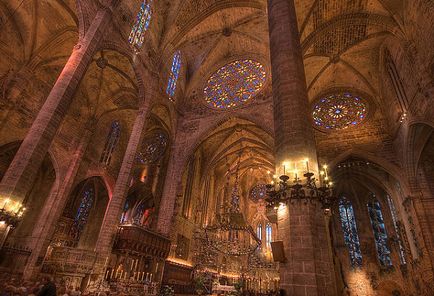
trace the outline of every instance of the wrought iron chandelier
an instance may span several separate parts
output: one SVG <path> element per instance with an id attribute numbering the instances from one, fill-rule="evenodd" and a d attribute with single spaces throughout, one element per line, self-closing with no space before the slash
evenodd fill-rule
<path id="1" fill-rule="evenodd" d="M 252 227 L 246 221 L 240 209 L 239 182 L 239 171 L 242 152 L 240 152 L 236 168 L 236 178 L 229 202 L 223 205 L 221 213 L 217 213 L 212 224 L 205 227 L 205 235 L 208 246 L 223 254 L 230 256 L 239 256 L 248 255 L 254 252 L 261 245 L 261 241 L 256 235 Z M 228 171 L 228 180 L 227 185 L 229 185 L 230 169 Z"/>
<path id="2" fill-rule="evenodd" d="M 17 226 L 22 219 L 25 211 L 26 211 L 26 207 L 25 209 L 22 204 L 13 202 L 8 199 L 6 199 L 3 206 L 0 210 L 0 223 L 4 224 L 12 228 L 18 227 Z"/>
<path id="3" fill-rule="evenodd" d="M 320 178 L 318 183 L 315 177 L 313 173 L 309 171 L 308 161 L 306 161 L 307 172 L 303 176 L 305 180 L 299 179 L 297 173 L 294 174 L 294 178 L 291 185 L 290 180 L 284 169 L 284 174 L 279 177 L 279 181 L 277 183 L 273 182 L 271 184 L 267 184 L 267 193 L 268 197 L 265 199 L 267 203 L 267 208 L 271 208 L 275 210 L 282 204 L 293 203 L 297 201 L 304 201 L 305 203 L 312 202 L 320 202 L 325 213 L 329 214 L 335 201 L 332 188 L 333 184 L 330 180 L 328 175 L 327 166 L 325 165 L 320 173 Z"/>

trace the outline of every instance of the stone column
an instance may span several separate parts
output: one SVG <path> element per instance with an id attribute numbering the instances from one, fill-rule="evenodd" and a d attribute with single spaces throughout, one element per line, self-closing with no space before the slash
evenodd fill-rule
<path id="1" fill-rule="evenodd" d="M 184 167 L 185 152 L 184 149 L 186 143 L 177 135 L 174 143 L 171 148 L 171 153 L 169 162 L 162 196 L 158 213 L 157 227 L 157 231 L 163 235 L 169 237 L 173 219 L 175 214 L 175 207 L 179 189 Z"/>
<path id="2" fill-rule="evenodd" d="M 130 184 L 132 169 L 136 160 L 136 156 L 141 143 L 146 121 L 148 117 L 149 109 L 149 104 L 152 97 L 152 92 L 148 92 L 149 95 L 146 95 L 143 104 L 137 114 L 125 153 L 121 167 L 118 175 L 113 193 L 108 205 L 96 245 L 96 251 L 98 252 L 99 258 L 103 261 L 109 256 L 114 242 L 124 205 L 126 200 Z"/>
<path id="3" fill-rule="evenodd" d="M 90 120 L 85 125 L 84 132 L 72 156 L 72 158 L 68 165 L 68 169 L 65 175 L 61 176 L 63 181 L 60 182 L 60 186 L 57 190 L 53 190 L 48 197 L 45 205 L 35 225 L 28 247 L 32 249 L 32 253 L 27 264 L 24 271 L 24 275 L 26 278 L 30 278 L 38 272 L 42 266 L 42 262 L 55 230 L 58 221 L 61 216 L 70 196 L 77 174 L 79 168 L 84 155 L 91 140 L 96 124 L 95 120 Z"/>
<path id="4" fill-rule="evenodd" d="M 109 24 L 112 14 L 112 10 L 120 0 L 107 0 L 101 5 L 102 7 L 97 13 L 85 35 L 74 48 L 72 53 L 31 127 L 13 160 L 4 176 L 0 185 L 0 202 L 7 198 L 11 198 L 14 202 L 19 202 L 23 201 L 26 195 L 30 190 L 39 169 L 51 143 L 56 134 L 68 110 L 74 96 L 75 92 L 102 40 Z"/>
<path id="5" fill-rule="evenodd" d="M 306 170 L 304 160 L 308 158 L 310 170 L 317 173 L 318 167 L 314 134 L 309 108 L 308 98 L 302 52 L 297 24 L 294 0 L 268 0 L 268 11 L 273 98 L 274 110 L 276 173 L 279 175 L 283 173 L 284 162 L 286 167 L 286 174 L 294 178 L 294 170 L 298 170 L 298 176 L 301 177 Z M 287 262 L 280 264 L 280 287 L 286 291 L 287 295 L 336 295 L 332 260 L 330 256 L 325 222 L 321 208 L 319 204 L 307 204 L 297 202 L 279 208 L 278 213 L 279 235 L 283 241 Z"/>

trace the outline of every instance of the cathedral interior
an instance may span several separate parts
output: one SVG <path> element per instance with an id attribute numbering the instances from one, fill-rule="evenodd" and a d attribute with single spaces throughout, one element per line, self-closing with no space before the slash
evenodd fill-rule
<path id="1" fill-rule="evenodd" d="M 0 289 L 1 295 L 44 295 L 41 278 L 55 285 L 58 295 L 267 295 L 322 296 L 347 295 L 374 296 L 434 295 L 434 106 L 434 13 L 434 1 L 424 0 L 0 0 Z"/>

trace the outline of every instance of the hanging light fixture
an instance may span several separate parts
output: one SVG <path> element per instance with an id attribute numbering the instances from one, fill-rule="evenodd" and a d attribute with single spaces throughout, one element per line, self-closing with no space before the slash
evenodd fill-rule
<path id="1" fill-rule="evenodd" d="M 313 173 L 309 171 L 308 161 L 306 161 L 307 172 L 303 175 L 304 179 L 299 178 L 297 172 L 294 174 L 294 178 L 291 185 L 290 180 L 284 169 L 284 174 L 279 177 L 279 181 L 267 185 L 267 193 L 268 197 L 266 199 L 267 207 L 276 210 L 277 210 L 280 204 L 293 203 L 297 201 L 312 202 L 319 201 L 321 204 L 325 214 L 329 214 L 336 199 L 334 198 L 332 188 L 333 184 L 329 178 L 326 164 L 320 172 L 319 186 L 317 186 L 317 181 Z"/>
<path id="2" fill-rule="evenodd" d="M 240 209 L 239 182 L 239 172 L 242 152 L 241 150 L 236 167 L 236 178 L 229 202 L 225 204 L 221 213 L 217 213 L 212 224 L 205 227 L 205 235 L 208 246 L 223 254 L 230 256 L 240 256 L 252 254 L 261 245 L 261 241 L 256 235 L 252 227 L 246 221 Z M 229 168 L 227 187 L 229 184 L 229 179 L 231 174 Z"/>

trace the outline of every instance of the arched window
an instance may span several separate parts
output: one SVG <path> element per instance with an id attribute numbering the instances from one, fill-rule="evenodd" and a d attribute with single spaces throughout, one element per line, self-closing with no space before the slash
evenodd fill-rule
<path id="1" fill-rule="evenodd" d="M 86 224 L 95 198 L 94 193 L 94 189 L 92 185 L 87 185 L 81 193 L 81 200 L 75 217 L 73 226 L 74 230 L 74 235 L 76 239 L 78 239 Z"/>
<path id="2" fill-rule="evenodd" d="M 345 243 L 349 250 L 349 253 L 351 264 L 354 268 L 362 265 L 362 257 L 356 223 L 353 207 L 350 201 L 344 197 L 339 200 L 339 209 L 342 227 Z"/>
<path id="3" fill-rule="evenodd" d="M 128 199 L 125 203 L 123 211 L 121 216 L 120 223 L 122 224 L 127 222 L 127 213 L 130 207 L 129 203 L 131 202 Z"/>
<path id="4" fill-rule="evenodd" d="M 181 53 L 182 52 L 178 51 L 174 54 L 173 58 L 171 70 L 166 91 L 166 92 L 172 100 L 174 98 L 175 92 L 178 79 L 181 66 Z"/>
<path id="5" fill-rule="evenodd" d="M 257 227 L 257 236 L 261 241 L 262 239 L 262 223 L 259 223 Z"/>
<path id="6" fill-rule="evenodd" d="M 105 146 L 100 158 L 100 163 L 102 163 L 108 166 L 110 163 L 112 156 L 114 150 L 119 141 L 120 137 L 121 127 L 119 122 L 117 121 L 113 121 L 111 127 L 109 134 L 108 134 Z"/>
<path id="7" fill-rule="evenodd" d="M 131 32 L 129 36 L 129 43 L 133 46 L 138 49 L 143 45 L 144 39 L 144 35 L 149 26 L 151 20 L 152 14 L 151 5 L 153 0 L 144 0 L 142 4 L 139 12 L 138 12 L 136 20 L 132 28 Z"/>
<path id="8" fill-rule="evenodd" d="M 404 265 L 406 264 L 405 250 L 402 239 L 401 239 L 399 223 L 400 223 L 398 217 L 395 205 L 391 197 L 388 194 L 387 199 L 388 203 L 391 214 L 394 227 L 396 235 L 396 238 L 398 242 L 399 250 L 399 256 L 401 264 Z"/>
<path id="9" fill-rule="evenodd" d="M 266 244 L 267 248 L 270 248 L 271 247 L 272 237 L 272 228 L 271 224 L 267 223 L 266 228 Z"/>
<path id="10" fill-rule="evenodd" d="M 386 267 L 388 266 L 392 266 L 392 262 L 390 256 L 390 250 L 387 244 L 388 237 L 386 231 L 380 203 L 375 199 L 367 203 L 367 205 L 375 240 L 377 255 L 381 265 Z"/>

